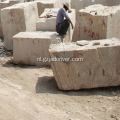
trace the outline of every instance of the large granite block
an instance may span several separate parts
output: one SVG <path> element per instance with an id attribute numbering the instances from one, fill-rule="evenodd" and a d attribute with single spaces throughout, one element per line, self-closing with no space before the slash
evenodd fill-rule
<path id="1" fill-rule="evenodd" d="M 22 31 L 35 31 L 36 29 L 36 21 L 38 17 L 37 4 L 36 2 L 30 2 L 26 3 L 21 3 L 5 8 L 1 10 L 1 18 L 3 33 L 5 44 L 5 48 L 9 50 L 13 50 L 13 44 L 12 37 L 16 34 Z"/>
<path id="2" fill-rule="evenodd" d="M 80 10 L 78 16 L 77 14 L 77 19 L 75 28 L 73 36 L 73 42 L 75 42 L 77 40 L 91 40 L 106 39 L 110 38 L 115 37 L 120 39 L 120 7 L 118 6 L 111 7 L 100 5 L 93 5 Z"/>
<path id="3" fill-rule="evenodd" d="M 44 61 L 46 57 L 46 60 L 49 59 L 49 48 L 50 44 L 55 44 L 60 43 L 59 39 L 58 39 L 54 37 L 53 39 L 53 37 L 55 33 L 56 32 L 21 32 L 19 33 L 14 36 L 13 37 L 13 61 L 15 64 L 19 64 L 36 65 L 44 65 L 42 66 L 46 65 L 50 65 L 50 62 L 46 61 L 46 62 Z M 52 37 L 52 41 L 51 39 Z"/>
<path id="4" fill-rule="evenodd" d="M 120 42 L 118 39 L 114 38 L 112 39 L 103 40 L 83 41 L 79 41 L 75 43 L 63 44 L 62 43 L 58 45 L 51 45 L 49 52 L 50 52 L 51 59 L 53 59 L 52 63 L 51 61 L 51 66 L 59 89 L 64 90 L 74 90 L 85 89 L 103 87 L 114 86 L 116 86 L 120 85 Z"/>

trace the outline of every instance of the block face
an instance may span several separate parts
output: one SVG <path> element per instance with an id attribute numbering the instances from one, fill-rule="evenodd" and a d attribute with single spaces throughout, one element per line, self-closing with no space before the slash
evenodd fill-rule
<path id="1" fill-rule="evenodd" d="M 51 58 L 61 58 L 65 60 L 66 58 L 70 60 L 66 61 L 55 61 L 51 62 L 51 64 L 55 78 L 55 79 L 57 82 L 59 89 L 64 90 L 75 90 L 101 87 L 116 86 L 120 85 L 120 79 L 118 78 L 119 74 L 119 70 L 118 66 L 120 63 L 120 42 L 118 39 L 114 38 L 109 40 L 104 40 L 90 41 L 88 45 L 82 46 L 76 45 L 76 43 L 63 44 L 55 45 L 51 45 L 50 50 L 49 49 Z M 99 41 L 99 43 L 101 44 L 97 45 Z M 75 59 L 76 57 L 76 61 L 74 61 Z"/>
<path id="2" fill-rule="evenodd" d="M 22 3 L 18 4 L 5 8 L 1 10 L 1 19 L 3 31 L 3 33 L 5 44 L 6 49 L 11 50 L 13 50 L 13 44 L 12 37 L 16 34 L 22 31 L 35 31 L 36 29 L 36 21 L 38 17 L 37 9 L 37 5 L 34 1 L 34 3 L 30 3 L 30 2 L 28 3 Z"/>
<path id="3" fill-rule="evenodd" d="M 37 28 L 37 31 L 56 31 L 56 17 L 52 17 L 50 18 L 40 18 L 38 19 L 36 24 Z M 42 16 L 46 16 L 46 14 L 51 14 L 49 15 L 57 16 L 57 11 L 58 13 L 59 8 L 54 8 L 50 9 L 45 9 L 45 10 L 41 16 L 42 17 Z M 70 18 L 73 23 L 74 27 L 75 26 L 76 20 L 76 16 L 75 9 L 71 9 L 71 11 L 73 12 L 69 13 L 68 14 Z M 70 24 L 70 27 L 68 28 L 67 37 L 68 40 L 66 40 L 71 42 L 72 40 L 74 29 L 73 31 Z"/>
<path id="4" fill-rule="evenodd" d="M 120 31 L 119 30 L 120 27 L 119 22 L 120 20 L 118 16 L 119 16 L 120 12 L 120 8 L 117 6 L 113 7 L 109 7 L 101 5 L 93 5 L 79 11 L 79 14 L 77 16 L 77 20 L 73 36 L 73 42 L 77 41 L 78 40 L 92 40 L 105 39 L 114 37 L 119 38 Z"/>
<path id="5" fill-rule="evenodd" d="M 15 64 L 19 64 L 36 65 L 50 65 L 50 62 L 43 62 L 42 60 L 45 58 L 49 58 L 49 46 L 51 43 L 51 35 L 55 33 L 53 32 L 43 32 L 45 33 L 41 32 L 21 32 L 17 34 L 18 35 L 13 36 L 13 61 Z"/>

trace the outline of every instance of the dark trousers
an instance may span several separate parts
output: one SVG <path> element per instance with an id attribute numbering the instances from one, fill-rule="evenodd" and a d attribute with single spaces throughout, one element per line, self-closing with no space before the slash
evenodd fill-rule
<path id="1" fill-rule="evenodd" d="M 70 23 L 66 18 L 61 24 L 60 22 L 56 28 L 57 33 L 62 34 L 66 34 L 67 31 L 70 24 Z"/>

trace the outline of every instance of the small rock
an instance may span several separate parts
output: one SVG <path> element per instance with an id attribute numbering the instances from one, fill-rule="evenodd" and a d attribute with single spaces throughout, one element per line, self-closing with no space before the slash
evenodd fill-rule
<path id="1" fill-rule="evenodd" d="M 85 40 L 81 40 L 83 41 L 77 41 L 76 44 L 82 46 L 88 45 L 89 43 L 89 41 Z"/>

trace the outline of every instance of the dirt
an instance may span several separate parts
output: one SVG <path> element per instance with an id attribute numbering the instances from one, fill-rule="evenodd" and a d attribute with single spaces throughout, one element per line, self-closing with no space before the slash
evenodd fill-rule
<path id="1" fill-rule="evenodd" d="M 120 120 L 120 86 L 116 87 L 102 88 L 86 90 L 72 91 L 60 91 L 58 88 L 53 75 L 52 69 L 49 67 L 40 67 L 21 65 L 14 65 L 12 62 L 12 52 L 6 50 L 5 51 L 4 46 L 2 41 L 0 44 L 0 100 L 0 120 Z"/>

